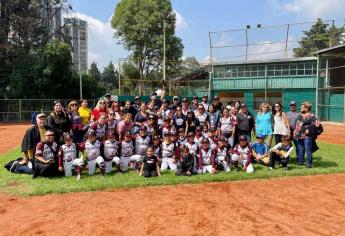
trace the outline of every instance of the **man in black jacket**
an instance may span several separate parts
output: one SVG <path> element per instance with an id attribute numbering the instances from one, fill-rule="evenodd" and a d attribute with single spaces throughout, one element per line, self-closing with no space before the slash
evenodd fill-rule
<path id="1" fill-rule="evenodd" d="M 251 140 L 251 132 L 254 131 L 255 133 L 255 121 L 253 116 L 248 110 L 246 104 L 242 103 L 244 104 L 241 104 L 241 109 L 237 116 L 237 124 L 236 128 L 237 136 L 245 135 L 247 138 L 247 139 L 248 144 Z"/>

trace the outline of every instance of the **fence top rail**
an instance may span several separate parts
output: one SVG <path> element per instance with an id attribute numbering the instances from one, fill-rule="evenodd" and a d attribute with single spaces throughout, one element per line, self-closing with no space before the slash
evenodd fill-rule
<path id="1" fill-rule="evenodd" d="M 34 99 L 0 99 L 0 101 L 15 101 L 22 100 L 31 101 L 35 100 L 44 101 L 59 100 L 80 100 L 80 98 L 76 99 L 67 99 L 69 98 L 61 99 L 50 98 L 42 99 L 38 99 L 32 98 Z M 88 100 L 96 100 L 97 98 L 93 99 L 85 99 Z"/>

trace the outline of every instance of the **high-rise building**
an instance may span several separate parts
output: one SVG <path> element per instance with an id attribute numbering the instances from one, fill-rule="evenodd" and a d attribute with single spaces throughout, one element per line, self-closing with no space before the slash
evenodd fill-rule
<path id="1" fill-rule="evenodd" d="M 76 71 L 86 71 L 88 68 L 88 26 L 87 21 L 82 20 L 77 18 L 64 18 L 65 28 L 64 33 L 65 31 L 65 34 L 69 35 L 69 42 L 71 46 L 72 54 L 73 66 Z"/>

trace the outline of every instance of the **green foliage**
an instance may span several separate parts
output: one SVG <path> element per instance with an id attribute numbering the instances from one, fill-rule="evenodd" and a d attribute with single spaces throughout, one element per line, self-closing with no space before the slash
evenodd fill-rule
<path id="1" fill-rule="evenodd" d="M 152 0 L 143 1 L 135 0 L 122 0 L 117 4 L 114 15 L 112 19 L 112 26 L 116 31 L 115 35 L 122 43 L 126 49 L 132 52 L 133 62 L 138 65 L 139 77 L 141 79 L 148 77 L 153 73 L 162 72 L 163 52 L 163 35 L 164 27 L 165 25 L 166 39 L 166 47 L 167 69 L 168 72 L 175 67 L 179 63 L 183 53 L 183 47 L 182 40 L 175 36 L 176 17 L 171 4 L 170 0 L 160 0 L 162 1 Z"/>
<path id="2" fill-rule="evenodd" d="M 310 27 L 312 28 L 308 31 L 304 31 L 304 36 L 299 43 L 301 47 L 297 48 L 294 48 L 293 52 L 295 57 L 301 57 L 310 56 L 317 51 L 324 49 L 328 47 L 338 45 L 341 41 L 341 34 L 345 32 L 344 27 L 338 28 L 336 26 L 328 27 L 329 25 L 325 23 L 319 18 L 315 24 Z"/>
<path id="3" fill-rule="evenodd" d="M 104 66 L 104 70 L 101 75 L 101 79 L 104 86 L 105 87 L 106 87 L 108 91 L 113 89 L 117 84 L 116 72 L 114 64 L 111 61 L 105 68 Z"/>
<path id="4" fill-rule="evenodd" d="M 89 73 L 90 77 L 94 79 L 96 81 L 100 81 L 101 79 L 101 74 L 97 66 L 97 63 L 95 62 L 93 62 L 90 67 Z"/>
<path id="5" fill-rule="evenodd" d="M 133 172 L 126 173 L 121 175 L 111 174 L 101 178 L 97 172 L 96 176 L 88 176 L 84 169 L 81 181 L 78 181 L 73 177 L 67 178 L 63 177 L 49 178 L 51 179 L 41 178 L 33 179 L 27 175 L 18 175 L 9 173 L 6 169 L 0 168 L 0 191 L 5 193 L 19 195 L 43 195 L 51 193 L 79 192 L 82 191 L 95 191 L 105 189 L 129 187 L 139 187 L 159 185 L 167 185 L 199 183 L 256 179 L 264 179 L 280 177 L 314 175 L 320 174 L 341 173 L 345 173 L 345 160 L 344 147 L 342 146 L 327 144 L 319 142 L 320 150 L 314 154 L 314 168 L 308 169 L 303 166 L 295 166 L 296 162 L 294 156 L 290 162 L 288 171 L 285 171 L 280 168 L 272 171 L 267 170 L 267 168 L 257 164 L 254 165 L 255 172 L 252 174 L 234 171 L 230 172 L 222 172 L 212 175 L 210 174 L 198 175 L 190 177 L 178 177 L 170 172 L 165 172 L 159 177 L 148 179 L 139 176 Z M 20 149 L 16 149 L 0 157 L 0 167 L 9 161 L 17 158 L 20 154 Z"/>

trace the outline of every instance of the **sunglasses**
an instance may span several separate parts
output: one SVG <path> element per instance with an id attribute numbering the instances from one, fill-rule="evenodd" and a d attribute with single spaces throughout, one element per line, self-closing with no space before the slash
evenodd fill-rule
<path id="1" fill-rule="evenodd" d="M 45 135 L 48 137 L 52 137 L 56 135 L 53 134 L 49 134 L 51 135 Z"/>
<path id="2" fill-rule="evenodd" d="M 116 115 L 113 113 L 109 113 L 109 115 Z"/>
<path id="3" fill-rule="evenodd" d="M 78 106 L 78 104 L 71 104 L 71 106 Z"/>
<path id="4" fill-rule="evenodd" d="M 100 102 L 101 105 L 104 105 L 106 103 L 104 102 Z"/>
<path id="5" fill-rule="evenodd" d="M 273 106 L 276 108 L 280 108 L 280 106 Z"/>

